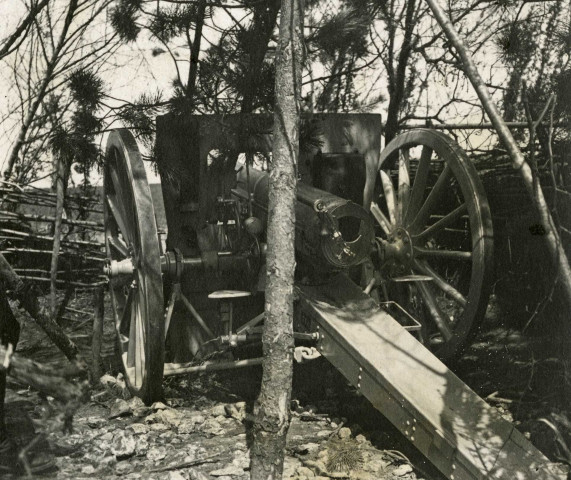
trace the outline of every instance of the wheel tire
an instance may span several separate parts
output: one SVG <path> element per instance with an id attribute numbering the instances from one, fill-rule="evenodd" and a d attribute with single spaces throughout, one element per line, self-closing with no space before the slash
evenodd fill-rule
<path id="1" fill-rule="evenodd" d="M 104 171 L 105 242 L 109 261 L 130 261 L 134 268 L 132 273 L 121 274 L 109 279 L 109 285 L 121 360 L 127 384 L 131 393 L 149 404 L 162 398 L 162 384 L 164 364 L 164 306 L 159 245 L 152 198 L 143 162 L 134 138 L 128 130 L 120 129 L 112 132 L 108 138 Z"/>
<path id="2" fill-rule="evenodd" d="M 377 211 L 378 234 L 386 245 L 405 248 L 411 259 L 402 260 L 402 254 L 381 266 L 383 279 L 393 274 L 395 285 L 399 279 L 394 274 L 430 277 L 432 281 L 411 281 L 397 285 L 390 291 L 404 293 L 397 300 L 401 305 L 420 320 L 428 347 L 442 360 L 451 360 L 458 356 L 477 330 L 485 314 L 489 298 L 493 265 L 493 234 L 491 214 L 483 186 L 474 167 L 462 149 L 448 136 L 432 130 L 421 129 L 407 132 L 392 140 L 380 155 L 380 183 L 382 194 Z M 396 173 L 391 176 L 387 169 L 395 165 Z M 456 304 L 443 310 L 443 304 L 448 302 Z M 396 234 L 404 237 L 400 240 L 395 239 Z"/>

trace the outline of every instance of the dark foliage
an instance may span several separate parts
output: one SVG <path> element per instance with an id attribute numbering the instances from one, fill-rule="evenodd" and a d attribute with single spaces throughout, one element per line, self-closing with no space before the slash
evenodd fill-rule
<path id="1" fill-rule="evenodd" d="M 111 10 L 110 16 L 111 24 L 122 40 L 129 42 L 135 41 L 140 31 L 140 28 L 137 24 L 137 12 L 142 2 L 139 0 L 121 0 L 115 8 Z"/>
<path id="2" fill-rule="evenodd" d="M 99 106 L 103 95 L 104 87 L 103 81 L 93 72 L 91 70 L 82 68 L 75 71 L 68 78 L 70 92 L 71 92 L 73 100 L 84 109 L 96 110 Z"/>
<path id="3" fill-rule="evenodd" d="M 133 102 L 123 107 L 117 114 L 120 119 L 134 130 L 138 138 L 144 142 L 147 147 L 151 147 L 153 143 L 153 139 L 155 131 L 154 119 L 163 109 L 164 104 L 161 91 L 158 91 L 153 94 L 142 94 Z"/>
<path id="4" fill-rule="evenodd" d="M 334 60 L 337 55 L 342 51 L 350 49 L 353 55 L 357 56 L 364 55 L 367 51 L 367 43 L 368 27 L 370 19 L 366 11 L 358 11 L 351 8 L 347 8 L 332 16 L 325 22 L 320 27 L 308 40 L 309 43 L 314 51 L 319 53 L 323 60 Z"/>
<path id="5" fill-rule="evenodd" d="M 157 11 L 150 24 L 149 29 L 153 35 L 165 43 L 180 35 L 184 34 L 188 30 L 195 26 L 197 19 L 199 6 L 197 2 L 186 5 L 176 5 L 175 7 L 163 8 Z M 206 9 L 205 18 L 210 18 L 212 14 L 212 9 Z"/>

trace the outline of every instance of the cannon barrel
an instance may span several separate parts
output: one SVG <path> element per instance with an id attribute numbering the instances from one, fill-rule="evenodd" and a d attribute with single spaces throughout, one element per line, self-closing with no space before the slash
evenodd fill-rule
<path id="1" fill-rule="evenodd" d="M 371 250 L 374 239 L 374 231 L 372 221 L 368 213 L 360 206 L 350 201 L 300 182 L 297 187 L 295 248 L 299 263 L 316 267 L 322 272 L 339 271 L 359 264 L 367 258 Z M 265 231 L 268 213 L 269 174 L 252 168 L 248 175 L 244 167 L 237 175 L 237 188 L 232 191 L 238 197 L 247 201 L 249 191 L 251 195 L 253 215 L 261 219 Z"/>

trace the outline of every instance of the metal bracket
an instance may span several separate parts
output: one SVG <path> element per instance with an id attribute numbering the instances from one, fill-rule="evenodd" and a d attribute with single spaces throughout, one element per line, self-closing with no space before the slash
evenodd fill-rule
<path id="1" fill-rule="evenodd" d="M 298 363 L 302 363 L 319 358 L 321 355 L 318 350 L 314 347 L 297 346 L 299 347 L 295 347 L 294 354 L 294 360 Z"/>

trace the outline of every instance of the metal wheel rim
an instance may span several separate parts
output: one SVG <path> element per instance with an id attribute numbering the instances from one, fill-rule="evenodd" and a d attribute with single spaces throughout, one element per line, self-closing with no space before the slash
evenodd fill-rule
<path id="1" fill-rule="evenodd" d="M 123 275 L 110 280 L 110 294 L 122 365 L 127 383 L 132 393 L 148 402 L 161 398 L 164 361 L 163 297 L 159 245 L 151 193 L 142 159 L 133 136 L 127 129 L 112 131 L 107 142 L 104 179 L 105 232 L 107 257 L 118 261 L 130 258 L 135 269 L 132 275 Z"/>
<path id="2" fill-rule="evenodd" d="M 395 218 L 389 213 L 385 218 L 392 226 L 399 225 L 412 232 L 411 242 L 414 246 L 414 256 L 418 255 L 408 273 L 431 276 L 434 281 L 413 283 L 424 303 L 432 290 L 436 290 L 446 297 L 451 298 L 449 292 L 444 292 L 435 278 L 434 258 L 435 251 L 417 253 L 421 242 L 426 240 L 427 223 L 417 221 L 415 226 L 414 210 L 418 213 L 427 202 L 426 184 L 417 191 L 423 191 L 423 195 L 413 194 L 417 178 L 422 178 L 420 164 L 423 162 L 431 165 L 431 160 L 419 160 L 414 184 L 410 180 L 410 165 L 404 153 L 414 147 L 422 146 L 422 154 L 429 158 L 428 149 L 436 153 L 437 157 L 449 168 L 449 178 L 455 180 L 463 197 L 471 236 L 471 269 L 467 294 L 458 291 L 465 300 L 462 313 L 454 320 L 451 339 L 444 342 L 442 331 L 437 326 L 440 344 L 432 347 L 435 354 L 444 360 L 450 360 L 458 356 L 476 331 L 485 313 L 490 293 L 490 285 L 493 263 L 493 235 L 491 215 L 485 192 L 475 168 L 470 162 L 463 150 L 450 138 L 442 133 L 429 130 L 416 130 L 397 136 L 383 151 L 380 158 L 381 167 L 380 174 L 384 200 L 391 197 L 390 188 L 387 188 L 387 176 L 382 167 L 389 158 L 394 159 L 398 153 L 398 178 L 397 187 L 393 186 L 392 201 L 396 203 L 394 207 Z M 451 224 L 461 218 L 462 209 L 444 215 Z M 430 322 L 436 323 L 429 308 Z M 454 296 L 453 300 L 459 304 L 461 298 Z M 407 192 L 406 183 L 407 175 L 409 180 L 409 187 Z M 445 176 L 444 170 L 437 178 Z M 401 206 L 407 203 L 410 209 Z M 421 258 L 423 263 L 417 265 Z M 447 227 L 445 222 L 441 228 Z M 426 269 L 427 264 L 432 271 Z M 427 183 L 429 173 L 425 179 Z"/>

